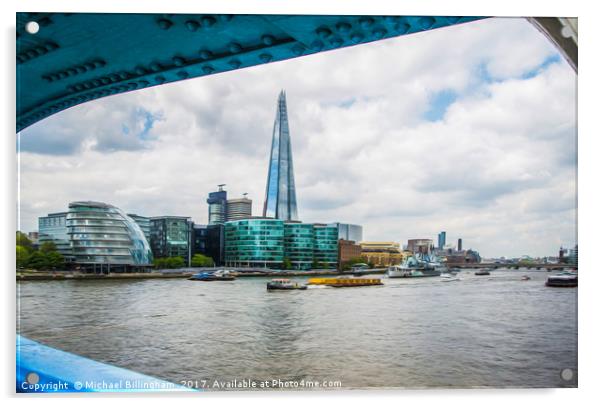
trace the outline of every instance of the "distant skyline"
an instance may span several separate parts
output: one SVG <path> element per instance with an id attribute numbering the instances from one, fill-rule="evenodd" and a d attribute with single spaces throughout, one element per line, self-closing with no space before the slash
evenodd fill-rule
<path id="1" fill-rule="evenodd" d="M 253 202 L 253 214 L 261 216 L 274 118 L 274 102 L 281 88 L 286 90 L 300 220 L 307 222 L 345 222 L 364 225 L 364 240 L 390 240 L 405 244 L 409 238 L 432 238 L 436 244 L 438 232 L 446 230 L 448 244 L 462 237 L 464 248 L 476 248 L 483 257 L 557 255 L 559 246 L 572 247 L 576 240 L 576 75 L 551 44 L 523 18 L 489 19 L 291 60 L 181 82 L 110 97 L 71 108 L 34 125 L 20 133 L 21 230 L 37 231 L 37 218 L 51 212 L 64 211 L 70 201 L 91 200 L 102 201 L 139 215 L 185 215 L 200 223 L 207 223 L 206 195 L 224 182 L 230 198 L 248 192 Z"/>

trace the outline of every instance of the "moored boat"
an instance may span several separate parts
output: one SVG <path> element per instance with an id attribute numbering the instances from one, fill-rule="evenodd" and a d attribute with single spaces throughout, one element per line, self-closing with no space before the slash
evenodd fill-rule
<path id="1" fill-rule="evenodd" d="M 200 272 L 191 276 L 188 280 L 199 281 L 232 281 L 236 279 L 234 275 L 232 275 L 229 271 L 220 270 L 211 272 L 206 271 Z"/>
<path id="2" fill-rule="evenodd" d="M 267 283 L 267 290 L 306 290 L 308 286 L 300 284 L 296 282 L 293 282 L 289 279 L 284 279 L 273 279 Z"/>

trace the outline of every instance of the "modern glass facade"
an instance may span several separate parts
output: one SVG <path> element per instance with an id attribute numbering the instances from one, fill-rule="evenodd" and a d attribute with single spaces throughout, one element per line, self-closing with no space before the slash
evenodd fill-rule
<path id="1" fill-rule="evenodd" d="M 151 223 L 150 218 L 142 216 L 136 214 L 132 214 L 128 213 L 128 216 L 134 220 L 139 226 L 143 232 L 148 242 L 150 242 L 150 237 Z"/>
<path id="2" fill-rule="evenodd" d="M 446 244 L 446 233 L 447 232 L 443 231 L 438 234 L 438 247 L 436 247 L 440 250 L 444 249 L 444 247 Z"/>
<path id="3" fill-rule="evenodd" d="M 174 257 L 182 257 L 188 264 L 190 259 L 190 237 L 192 223 L 189 217 L 171 216 L 151 217 L 151 246 L 153 254 L 156 258 Z"/>
<path id="4" fill-rule="evenodd" d="M 224 232 L 224 225 L 193 225 L 192 234 L 192 255 L 197 254 L 201 254 L 212 258 L 216 266 L 221 266 L 224 262 L 224 243 L 225 239 Z"/>
<path id="5" fill-rule="evenodd" d="M 218 191 L 209 193 L 207 201 L 208 207 L 208 225 L 222 224 L 226 221 L 227 217 L 227 191 L 222 190 L 224 185 L 220 185 Z"/>
<path id="6" fill-rule="evenodd" d="M 75 263 L 83 265 L 84 267 L 110 271 L 124 271 L 130 267 L 146 267 L 151 265 L 153 259 L 151 250 L 142 230 L 134 220 L 118 208 L 105 203 L 85 201 L 87 202 L 73 202 L 69 204 L 69 211 L 66 216 L 66 225 L 71 245 L 72 253 Z"/>
<path id="7" fill-rule="evenodd" d="M 225 223 L 225 258 L 226 266 L 260 268 L 271 268 L 278 269 L 282 267 L 284 256 L 284 223 L 280 220 L 275 219 L 259 218 L 234 221 Z"/>
<path id="8" fill-rule="evenodd" d="M 357 243 L 363 241 L 363 227 L 359 225 L 343 223 L 336 222 L 331 225 L 338 227 L 338 238 L 344 240 L 353 241 Z"/>
<path id="9" fill-rule="evenodd" d="M 293 269 L 305 270 L 317 267 L 324 268 L 336 268 L 338 261 L 338 230 L 336 226 L 321 224 L 306 224 L 299 222 L 285 222 L 279 219 L 263 218 L 244 219 L 225 223 L 225 266 L 280 269 L 285 268 L 285 259 L 289 260 Z"/>
<path id="10" fill-rule="evenodd" d="M 272 144 L 271 148 L 263 215 L 265 217 L 275 218 L 288 221 L 292 220 L 294 221 L 298 220 L 296 195 L 294 176 L 292 152 L 287 112 L 286 99 L 285 91 L 281 91 L 278 99 L 276 115 L 273 128 Z"/>
<path id="11" fill-rule="evenodd" d="M 284 257 L 290 261 L 293 269 L 311 269 L 314 261 L 314 228 L 312 224 L 306 224 L 299 222 L 284 222 Z"/>
<path id="12" fill-rule="evenodd" d="M 320 268 L 336 268 L 338 259 L 338 228 L 332 225 L 320 224 L 313 224 L 314 232 L 314 261 L 318 266 Z"/>
<path id="13" fill-rule="evenodd" d="M 72 261 L 72 254 L 70 238 L 69 238 L 67 226 L 67 212 L 63 212 L 59 213 L 53 213 L 43 217 L 39 217 L 38 222 L 38 242 L 41 246 L 45 242 L 50 242 L 54 243 L 58 251 L 64 256 L 66 261 L 68 262 Z"/>

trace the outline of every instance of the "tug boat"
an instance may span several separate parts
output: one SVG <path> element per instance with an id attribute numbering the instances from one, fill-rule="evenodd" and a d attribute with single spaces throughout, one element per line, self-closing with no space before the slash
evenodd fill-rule
<path id="1" fill-rule="evenodd" d="M 331 278 L 310 278 L 308 281 L 308 285 L 324 285 L 334 287 L 349 287 L 368 286 L 383 285 L 381 279 L 377 278 L 363 278 L 351 277 L 345 276 L 347 277 Z"/>
<path id="2" fill-rule="evenodd" d="M 267 283 L 267 290 L 306 290 L 308 286 L 300 284 L 296 282 L 293 282 L 289 279 L 273 279 Z"/>
<path id="3" fill-rule="evenodd" d="M 484 269 L 481 269 L 476 272 L 475 271 L 475 275 L 481 276 L 486 275 L 490 275 L 490 272 L 488 270 Z"/>
<path id="4" fill-rule="evenodd" d="M 188 280 L 199 281 L 232 281 L 236 279 L 235 276 L 230 273 L 230 271 L 224 270 L 220 270 L 212 272 L 203 271 L 205 272 L 200 272 L 191 276 Z"/>

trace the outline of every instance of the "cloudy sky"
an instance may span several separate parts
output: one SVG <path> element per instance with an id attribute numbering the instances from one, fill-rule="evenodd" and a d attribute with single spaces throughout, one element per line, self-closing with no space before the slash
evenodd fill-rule
<path id="1" fill-rule="evenodd" d="M 287 93 L 300 219 L 307 222 L 350 222 L 364 225 L 364 239 L 406 242 L 408 238 L 434 238 L 443 229 L 451 242 L 462 236 L 465 248 L 476 248 L 484 256 L 556 255 L 559 246 L 576 243 L 576 75 L 549 42 L 524 19 L 491 19 L 202 78 L 115 96 L 77 106 L 31 126 L 20 134 L 20 190 L 21 230 L 37 230 L 37 217 L 65 209 L 71 200 L 101 200 L 142 215 L 186 215 L 198 223 L 207 223 L 206 194 L 224 182 L 231 198 L 248 192 L 254 203 L 253 212 L 259 216 L 264 196 L 272 128 L 278 93 L 283 88 Z"/>

